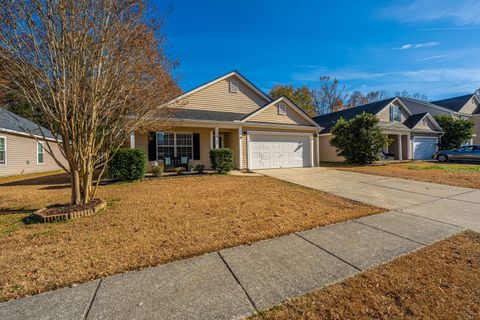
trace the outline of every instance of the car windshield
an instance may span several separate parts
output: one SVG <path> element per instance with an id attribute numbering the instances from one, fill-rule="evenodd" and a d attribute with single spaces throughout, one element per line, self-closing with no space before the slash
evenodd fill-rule
<path id="1" fill-rule="evenodd" d="M 465 147 L 461 147 L 456 150 L 456 151 L 461 152 L 471 152 L 473 148 L 472 146 L 463 146 Z"/>

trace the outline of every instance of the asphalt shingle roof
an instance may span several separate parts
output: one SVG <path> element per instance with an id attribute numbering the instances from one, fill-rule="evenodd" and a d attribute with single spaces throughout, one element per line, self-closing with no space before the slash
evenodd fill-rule
<path id="1" fill-rule="evenodd" d="M 409 128 L 412 129 L 429 113 L 424 112 L 426 113 L 423 113 L 415 114 L 409 117 L 403 124 Z"/>
<path id="2" fill-rule="evenodd" d="M 51 131 L 43 127 L 40 127 L 36 124 L 31 121 L 5 109 L 0 107 L 0 130 L 3 129 L 9 130 L 20 133 L 25 133 L 32 134 L 38 136 L 42 136 L 42 131 L 46 138 L 56 139 L 56 138 Z"/>
<path id="3" fill-rule="evenodd" d="M 463 106 L 472 98 L 473 94 L 467 94 L 469 95 L 460 96 L 442 100 L 434 101 L 430 103 L 432 103 L 440 106 L 457 112 L 460 111 Z"/>
<path id="4" fill-rule="evenodd" d="M 223 121 L 231 121 L 240 120 L 248 114 L 244 113 L 224 112 L 217 111 L 199 110 L 178 108 L 180 109 L 173 109 L 171 116 L 172 118 L 190 120 L 202 120 Z"/>
<path id="5" fill-rule="evenodd" d="M 320 133 L 329 133 L 337 121 L 341 118 L 348 120 L 363 112 L 374 114 L 376 114 L 384 108 L 396 98 L 394 97 L 360 106 L 327 114 L 319 116 L 312 118 L 319 126 L 324 127 Z"/>

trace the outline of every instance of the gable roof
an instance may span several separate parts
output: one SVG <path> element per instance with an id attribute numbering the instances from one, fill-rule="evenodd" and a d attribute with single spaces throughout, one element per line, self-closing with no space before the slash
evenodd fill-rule
<path id="1" fill-rule="evenodd" d="M 240 120 L 243 122 L 245 122 L 262 112 L 268 108 L 282 101 L 289 105 L 292 108 L 303 118 L 308 122 L 314 126 L 318 127 L 318 124 L 308 116 L 305 112 L 286 96 L 282 96 L 277 99 L 268 103 L 257 110 L 247 115 Z"/>
<path id="2" fill-rule="evenodd" d="M 320 133 L 329 133 L 337 121 L 341 118 L 348 120 L 353 118 L 357 115 L 363 112 L 374 114 L 376 114 L 398 98 L 395 97 L 352 108 L 330 113 L 312 118 L 319 126 L 324 127 Z"/>
<path id="3" fill-rule="evenodd" d="M 31 121 L 3 108 L 0 107 L 0 131 L 12 132 L 24 135 L 33 135 L 42 139 L 44 134 L 46 139 L 51 139 L 56 140 L 56 138 L 51 131 L 34 123 Z"/>
<path id="4" fill-rule="evenodd" d="M 456 112 L 459 112 L 465 105 L 474 95 L 475 94 L 469 94 L 467 95 L 459 96 L 447 99 L 434 101 L 432 103 L 448 109 L 452 110 Z"/>
<path id="5" fill-rule="evenodd" d="M 243 83 L 257 94 L 268 102 L 273 100 L 266 94 L 251 82 L 238 72 L 235 70 L 199 86 L 176 97 L 161 106 L 161 107 L 169 105 L 180 100 L 189 96 L 194 93 L 217 83 L 232 76 L 236 76 Z"/>
<path id="6" fill-rule="evenodd" d="M 400 100 L 405 101 L 405 100 L 410 102 L 422 105 L 426 107 L 433 108 L 439 110 L 440 110 L 451 113 L 455 111 L 454 110 L 448 109 L 439 105 L 426 101 L 408 97 L 399 97 Z"/>
<path id="7" fill-rule="evenodd" d="M 409 117 L 403 124 L 411 129 L 412 129 L 429 114 L 425 112 L 426 113 L 423 113 L 415 114 Z"/>

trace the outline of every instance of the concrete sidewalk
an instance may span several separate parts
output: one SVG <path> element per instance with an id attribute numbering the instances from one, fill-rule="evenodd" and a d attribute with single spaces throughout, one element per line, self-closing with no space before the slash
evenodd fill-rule
<path id="1" fill-rule="evenodd" d="M 396 179 L 387 182 L 381 177 L 314 168 L 264 171 L 262 173 L 356 200 L 366 197 L 366 202 L 394 209 L 388 212 L 254 243 L 249 246 L 240 246 L 135 272 L 129 272 L 89 282 L 75 287 L 58 290 L 0 304 L 0 319 L 238 319 L 278 304 L 288 298 L 305 294 L 412 251 L 461 231 L 465 228 L 480 230 L 480 200 L 479 191 Z"/>

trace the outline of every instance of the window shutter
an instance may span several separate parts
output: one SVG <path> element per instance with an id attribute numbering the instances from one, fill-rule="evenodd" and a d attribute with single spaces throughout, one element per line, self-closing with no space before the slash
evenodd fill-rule
<path id="1" fill-rule="evenodd" d="M 200 160 L 200 134 L 198 133 L 193 133 L 193 160 Z"/>
<path id="2" fill-rule="evenodd" d="M 156 161 L 157 159 L 157 152 L 156 137 L 156 133 L 154 132 L 149 132 L 148 135 L 148 161 Z"/>

